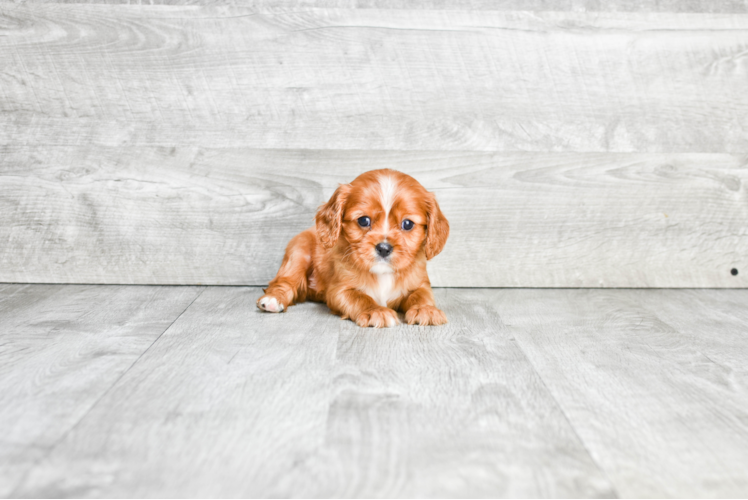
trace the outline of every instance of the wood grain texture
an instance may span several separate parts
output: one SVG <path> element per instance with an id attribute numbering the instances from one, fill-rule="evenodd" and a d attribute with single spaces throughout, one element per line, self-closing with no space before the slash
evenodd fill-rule
<path id="1" fill-rule="evenodd" d="M 569 290 L 558 291 L 520 290 L 488 293 L 522 349 L 564 411 L 594 458 L 623 497 L 745 497 L 748 491 L 748 374 L 745 363 L 748 347 L 746 291 L 704 290 L 644 290 L 610 291 Z"/>
<path id="2" fill-rule="evenodd" d="M 748 148 L 748 101 L 744 98 L 748 36 L 748 15 L 739 13 L 746 4 L 735 1 L 714 13 L 624 12 L 536 12 L 420 9 L 252 8 L 224 6 L 148 6 L 59 4 L 3 6 L 0 12 L 2 35 L 0 39 L 0 143 L 36 146 L 52 144 L 94 144 L 127 147 L 142 145 L 330 149 L 652 152 L 745 152 Z M 676 10 L 672 1 L 659 5 Z"/>
<path id="3" fill-rule="evenodd" d="M 0 240 L 9 242 L 0 248 L 0 281 L 19 282 L 264 285 L 276 274 L 286 244 L 294 235 L 310 226 L 316 207 L 328 199 L 339 182 L 347 182 L 368 169 L 390 167 L 409 173 L 435 192 L 451 225 L 451 236 L 443 253 L 429 264 L 434 286 L 608 287 L 747 287 L 748 225 L 748 165 L 745 155 L 663 154 L 316 151 L 144 147 L 136 148 L 60 146 L 41 148 L 0 147 Z"/>
<path id="4" fill-rule="evenodd" d="M 14 493 L 18 496 L 134 497 L 149 496 L 245 497 L 542 496 L 615 496 L 609 482 L 590 458 L 571 427 L 480 292 L 439 293 L 438 299 L 453 321 L 443 328 L 402 327 L 392 330 L 361 329 L 328 313 L 324 306 L 306 303 L 278 316 L 259 312 L 253 307 L 260 289 L 209 287 L 68 436 L 49 455 Z"/>
<path id="5" fill-rule="evenodd" d="M 265 315 L 254 307 L 260 289 L 209 287 L 109 393 L 28 478 L 16 494 L 22 496 L 180 496 L 193 497 L 266 496 L 280 479 L 319 447 L 322 443 L 331 393 L 331 375 L 334 364 L 340 319 L 328 313 L 324 306 L 311 304 L 294 309 L 302 314 Z"/>
<path id="6" fill-rule="evenodd" d="M 0 428 L 4 429 L 0 442 L 0 496 L 7 497 L 34 464 L 40 460 L 95 406 L 98 401 L 197 296 L 199 289 L 183 287 L 179 288 L 26 285 L 6 285 L 0 291 Z"/>
<path id="7" fill-rule="evenodd" d="M 478 0 L 402 3 L 374 0 L 351 4 L 331 0 L 314 9 L 302 0 L 247 5 L 113 5 L 49 3 L 0 6 L 0 242 L 0 280 L 13 282 L 262 285 L 273 277 L 287 240 L 308 225 L 312 213 L 337 184 L 373 167 L 394 166 L 417 175 L 438 194 L 453 223 L 453 239 L 431 268 L 437 286 L 746 287 L 745 272 L 733 278 L 730 268 L 743 269 L 746 252 L 746 164 L 748 113 L 745 87 L 748 22 L 744 1 L 538 1 L 521 7 L 509 0 L 490 5 Z"/>
<path id="8" fill-rule="evenodd" d="M 400 327 L 378 331 L 357 328 L 348 323 L 340 330 L 333 394 L 323 448 L 286 475 L 272 496 L 384 498 L 606 497 L 617 496 L 609 481 L 593 461 L 564 416 L 548 396 L 548 392 L 503 323 L 483 290 L 436 291 L 436 300 L 451 322 L 444 327 Z"/>
<path id="9" fill-rule="evenodd" d="M 2 439 L 24 434 L 29 440 L 1 448 L 37 461 L 11 495 L 6 478 L 18 479 L 16 462 L 0 461 L 0 495 L 18 497 L 403 497 L 587 497 L 745 497 L 748 492 L 748 376 L 744 361 L 748 352 L 748 290 L 524 290 L 436 289 L 436 301 L 451 320 L 445 327 L 398 327 L 387 330 L 361 329 L 330 314 L 324 306 L 305 303 L 277 316 L 256 311 L 257 288 L 209 287 L 66 434 L 49 443 L 49 434 L 28 432 L 51 420 L 45 413 L 29 410 L 22 391 L 5 382 L 10 374 L 24 388 L 55 368 L 66 366 L 66 385 L 82 387 L 102 377 L 98 357 L 68 355 L 82 352 L 78 324 L 97 325 L 116 297 L 159 296 L 175 288 L 43 286 L 35 285 L 0 288 L 0 321 L 5 325 L 22 325 L 26 350 L 3 351 L 0 393 L 4 430 L 15 407 L 27 408 Z M 36 407 L 54 411 L 71 402 L 52 387 L 36 395 Z M 30 344 L 31 331 L 52 331 L 54 342 Z M 32 352 L 43 352 L 49 362 L 4 362 L 32 358 Z M 80 319 L 79 303 L 86 298 L 91 312 Z M 162 306 L 163 318 L 175 316 Z"/>
<path id="10" fill-rule="evenodd" d="M 32 4 L 59 3 L 66 4 L 98 4 L 157 5 L 238 6 L 259 9 L 341 8 L 354 9 L 463 10 L 562 11 L 589 12 L 605 11 L 620 12 L 719 13 L 748 13 L 748 1 L 744 0 L 410 0 L 406 2 L 399 0 L 27 0 L 23 3 Z"/>

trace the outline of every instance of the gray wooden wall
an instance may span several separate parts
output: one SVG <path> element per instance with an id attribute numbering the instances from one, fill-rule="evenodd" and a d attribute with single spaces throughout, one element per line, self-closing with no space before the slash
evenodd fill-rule
<path id="1" fill-rule="evenodd" d="M 0 4 L 0 282 L 187 284 L 265 284 L 274 275 L 289 237 L 310 225 L 314 211 L 338 185 L 369 169 L 391 167 L 411 174 L 436 193 L 453 229 L 446 250 L 429 265 L 433 284 L 440 286 L 611 287 L 746 287 L 748 278 L 748 2 L 744 1 L 428 0 L 321 1 L 270 2 L 137 5 L 69 2 Z"/>

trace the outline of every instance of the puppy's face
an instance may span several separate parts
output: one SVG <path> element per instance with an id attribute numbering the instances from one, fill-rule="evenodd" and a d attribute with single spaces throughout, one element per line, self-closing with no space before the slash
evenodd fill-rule
<path id="1" fill-rule="evenodd" d="M 412 177 L 396 171 L 385 169 L 364 173 L 348 185 L 341 185 L 329 201 L 319 209 L 316 218 L 317 233 L 321 242 L 328 248 L 337 245 L 344 246 L 344 258 L 360 270 L 378 274 L 397 272 L 407 269 L 422 251 L 429 260 L 441 251 L 448 237 L 449 226 L 433 195 L 427 191 Z"/>

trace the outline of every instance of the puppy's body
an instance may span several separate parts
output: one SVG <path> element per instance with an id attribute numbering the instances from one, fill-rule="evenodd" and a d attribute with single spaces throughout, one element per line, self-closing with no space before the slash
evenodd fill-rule
<path id="1" fill-rule="evenodd" d="M 258 302 L 258 308 L 271 312 L 283 312 L 288 306 L 307 300 L 325 302 L 332 311 L 344 318 L 350 318 L 361 326 L 393 326 L 398 323 L 396 311 L 404 312 L 408 324 L 436 325 L 446 323 L 446 316 L 435 306 L 425 263 L 440 252 L 448 238 L 449 226 L 434 197 L 410 176 L 388 169 L 366 172 L 350 183 L 339 187 L 328 202 L 320 207 L 315 218 L 316 226 L 299 234 L 289 242 L 280 270 Z"/>

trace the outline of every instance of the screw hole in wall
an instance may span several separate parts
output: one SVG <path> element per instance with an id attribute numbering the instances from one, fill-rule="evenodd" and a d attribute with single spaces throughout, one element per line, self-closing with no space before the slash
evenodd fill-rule
<path id="1" fill-rule="evenodd" d="M 738 271 L 737 268 L 732 268 L 731 270 L 731 274 L 734 276 L 737 276 L 738 275 Z"/>

